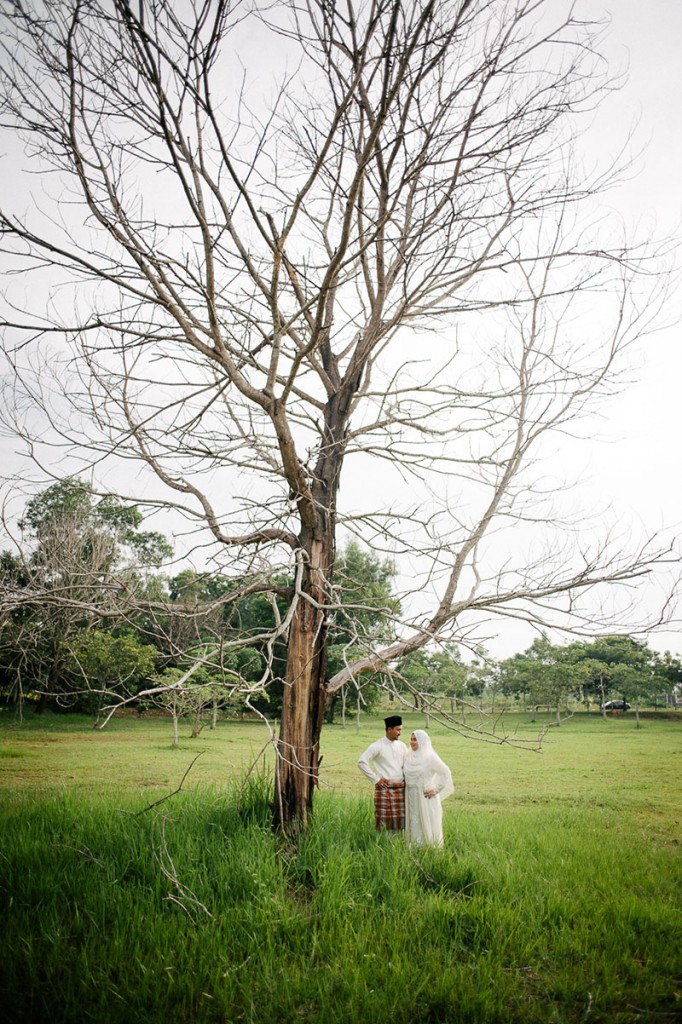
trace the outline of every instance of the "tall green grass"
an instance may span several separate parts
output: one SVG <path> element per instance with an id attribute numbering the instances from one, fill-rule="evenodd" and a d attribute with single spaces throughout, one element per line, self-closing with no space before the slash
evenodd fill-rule
<path id="1" fill-rule="evenodd" d="M 679 803 L 669 803 L 682 735 L 674 724 L 653 724 L 640 732 L 583 728 L 558 730 L 542 756 L 453 744 L 447 751 L 459 789 L 445 805 L 445 849 L 423 851 L 373 829 L 369 788 L 359 776 L 355 792 L 345 792 L 363 735 L 328 733 L 329 773 L 339 784 L 319 793 L 310 831 L 294 840 L 283 840 L 271 832 L 267 770 L 256 770 L 243 788 L 237 771 L 224 787 L 203 779 L 150 810 L 143 810 L 160 795 L 163 771 L 175 787 L 188 761 L 148 743 L 153 786 L 141 785 L 134 726 L 130 723 L 93 748 L 89 731 L 75 747 L 73 725 L 45 733 L 45 750 L 64 741 L 61 774 L 30 785 L 20 775 L 21 758 L 4 758 L 4 768 L 20 774 L 0 790 L 0 895 L 1 903 L 0 1012 L 10 1024 L 157 1024 L 332 1022 L 575 1024 L 585 1021 L 624 1024 L 682 1020 L 682 864 L 678 833 Z M 101 760 L 116 748 L 117 765 L 135 761 L 131 774 L 97 787 L 81 775 L 95 748 Z M 1 735 L 6 753 L 39 742 L 42 734 L 32 729 Z M 246 766 L 252 738 L 243 749 L 226 725 L 221 744 L 235 743 L 233 759 Z M 218 739 L 208 739 L 204 761 L 219 765 Z M 451 741 L 438 737 L 439 751 Z"/>

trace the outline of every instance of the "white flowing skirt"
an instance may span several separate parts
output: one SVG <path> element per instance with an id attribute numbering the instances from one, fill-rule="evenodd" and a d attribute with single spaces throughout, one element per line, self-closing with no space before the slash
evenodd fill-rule
<path id="1" fill-rule="evenodd" d="M 443 842 L 442 813 L 441 799 L 436 795 L 430 799 L 425 797 L 423 785 L 408 785 L 405 790 L 405 836 L 411 843 L 442 846 Z"/>

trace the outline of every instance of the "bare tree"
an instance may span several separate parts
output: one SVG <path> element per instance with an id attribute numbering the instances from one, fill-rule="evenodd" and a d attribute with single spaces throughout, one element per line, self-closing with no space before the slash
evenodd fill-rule
<path id="1" fill-rule="evenodd" d="M 594 199 L 606 181 L 580 173 L 572 154 L 577 120 L 612 86 L 596 51 L 598 30 L 546 0 L 309 0 L 247 5 L 231 0 L 3 0 L 2 123 L 23 139 L 46 187 L 34 210 L 1 212 L 6 268 L 22 275 L 5 299 L 6 353 L 13 373 L 14 429 L 28 436 L 36 418 L 25 402 L 44 407 L 51 443 L 77 447 L 82 458 L 133 459 L 150 469 L 165 492 L 146 496 L 183 513 L 197 537 L 204 528 L 229 556 L 233 575 L 293 579 L 288 615 L 276 627 L 289 641 L 275 799 L 277 823 L 305 822 L 312 804 L 326 694 L 442 636 L 462 642 L 476 613 L 546 620 L 555 611 L 576 622 L 580 594 L 601 584 L 636 580 L 659 556 L 654 550 L 627 552 L 615 539 L 591 549 L 569 531 L 565 547 L 523 556 L 525 528 L 559 525 L 533 466 L 550 432 L 566 430 L 594 395 L 609 391 L 619 350 L 649 326 L 653 303 L 638 307 L 634 278 L 650 252 L 628 250 L 595 215 Z M 390 554 L 416 579 L 413 616 L 392 624 L 394 640 L 326 679 L 327 629 L 333 611 L 335 542 L 340 526 Z M 257 46 L 259 67 L 242 72 L 238 54 L 246 45 Z M 257 89 L 264 53 L 278 81 Z M 28 274 L 37 277 L 29 302 L 21 299 Z M 340 478 L 354 467 L 354 485 L 340 493 Z"/>

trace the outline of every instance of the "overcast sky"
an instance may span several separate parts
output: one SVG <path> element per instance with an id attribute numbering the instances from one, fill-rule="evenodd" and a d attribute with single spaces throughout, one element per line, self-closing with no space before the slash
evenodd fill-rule
<path id="1" fill-rule="evenodd" d="M 679 232 L 682 217 L 682 63 L 679 56 L 682 43 L 682 3 L 678 0 L 614 0 L 608 5 L 596 0 L 582 0 L 578 9 L 598 16 L 609 10 L 611 17 L 606 52 L 615 63 L 629 63 L 628 83 L 618 95 L 612 97 L 598 116 L 596 138 L 616 153 L 619 140 L 631 121 L 637 121 L 636 144 L 645 149 L 637 163 L 640 171 L 612 198 L 625 212 L 662 235 Z M 682 410 L 679 393 L 682 364 L 682 333 L 679 326 L 680 296 L 673 292 L 669 303 L 671 327 L 648 339 L 632 362 L 639 371 L 639 383 L 629 389 L 611 408 L 613 446 L 593 453 L 593 464 L 608 492 L 623 496 L 632 507 L 669 525 L 682 521 L 682 495 L 680 445 Z"/>
<path id="2" fill-rule="evenodd" d="M 643 148 L 635 176 L 613 196 L 613 202 L 629 217 L 663 236 L 680 233 L 682 215 L 682 0 L 609 0 L 579 0 L 578 11 L 592 18 L 610 14 L 611 22 L 604 51 L 615 66 L 629 65 L 628 81 L 620 93 L 611 97 L 597 116 L 595 130 L 589 136 L 601 150 L 600 157 L 617 154 L 619 143 L 631 122 L 636 122 L 635 148 Z M 668 304 L 668 327 L 644 341 L 631 358 L 636 382 L 609 404 L 601 434 L 610 441 L 591 446 L 587 468 L 595 494 L 641 519 L 648 530 L 663 528 L 682 530 L 682 459 L 679 452 L 682 439 L 682 329 L 680 325 L 680 283 L 678 278 Z M 682 639 L 679 627 L 651 638 L 652 647 L 682 651 Z"/>
<path id="3" fill-rule="evenodd" d="M 631 238 L 682 238 L 682 0 L 576 0 L 576 15 L 592 21 L 607 21 L 602 49 L 613 70 L 627 72 L 626 84 L 603 101 L 582 138 L 584 162 L 606 169 L 621 158 L 624 142 L 633 131 L 628 152 L 636 159 L 626 181 L 608 195 L 607 202 L 621 214 Z M 602 406 L 601 415 L 590 421 L 592 442 L 558 440 L 555 466 L 546 466 L 553 476 L 579 480 L 570 502 L 587 519 L 605 510 L 604 522 L 614 513 L 625 532 L 641 537 L 659 532 L 667 538 L 682 533 L 682 396 L 682 279 L 678 273 L 665 306 L 660 330 L 644 338 L 628 353 L 626 372 L 629 384 Z M 496 620 L 485 646 L 494 657 L 504 658 L 528 646 L 536 634 L 528 626 Z M 661 587 L 644 587 L 634 597 L 633 620 L 655 616 L 677 569 L 659 577 Z M 646 637 L 653 648 L 682 653 L 682 628 L 679 621 Z M 681 604 L 676 618 L 682 619 Z"/>

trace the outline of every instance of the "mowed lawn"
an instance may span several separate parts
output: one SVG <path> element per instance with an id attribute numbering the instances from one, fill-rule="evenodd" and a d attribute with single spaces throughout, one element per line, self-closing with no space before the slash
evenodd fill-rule
<path id="1" fill-rule="evenodd" d="M 500 725 L 510 742 L 499 745 L 469 739 L 431 722 L 433 745 L 454 771 L 455 793 L 444 805 L 445 850 L 422 852 L 373 833 L 370 786 L 355 766 L 361 750 L 384 730 L 380 717 L 325 727 L 320 790 L 309 835 L 284 843 L 269 830 L 267 803 L 273 760 L 267 727 L 259 722 L 224 721 L 191 740 L 189 724 L 182 729 L 179 750 L 171 747 L 171 722 L 164 719 L 116 718 L 100 733 L 82 716 L 50 715 L 18 724 L 6 710 L 0 717 L 0 859 L 4 940 L 0 971 L 0 997 L 11 1022 L 48 1021 L 158 1022 L 311 1021 L 645 1022 L 682 1020 L 682 809 L 680 805 L 682 718 L 643 717 L 639 730 L 632 714 L 606 718 L 582 713 L 547 731 L 539 752 L 514 745 L 535 738 L 542 723 L 511 713 Z M 425 722 L 417 714 L 405 716 L 405 733 Z M 146 810 L 178 787 L 191 764 L 180 793 Z"/>

